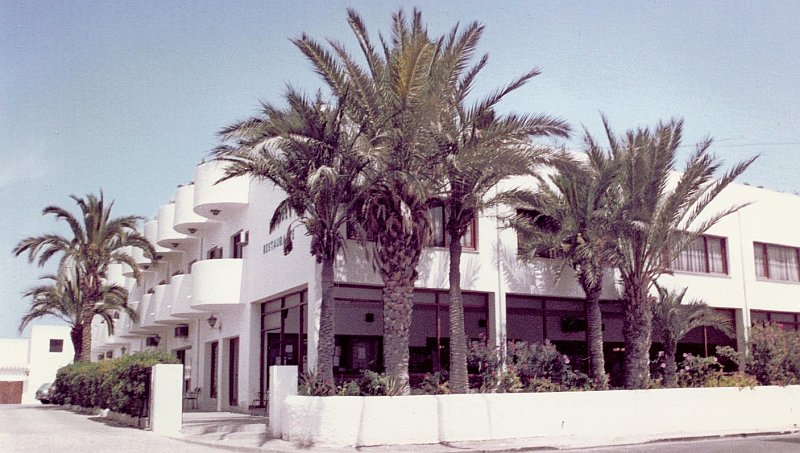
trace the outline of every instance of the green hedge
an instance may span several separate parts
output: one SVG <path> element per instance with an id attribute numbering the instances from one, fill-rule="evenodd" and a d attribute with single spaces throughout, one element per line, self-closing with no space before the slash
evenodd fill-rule
<path id="1" fill-rule="evenodd" d="M 94 363 L 75 363 L 59 369 L 55 383 L 55 393 L 52 399 L 56 404 L 72 404 L 84 407 L 100 407 L 135 416 L 141 416 L 144 412 L 146 401 L 146 390 L 150 380 L 152 366 L 159 364 L 174 364 L 180 362 L 171 354 L 164 351 L 150 351 L 137 353 Z"/>

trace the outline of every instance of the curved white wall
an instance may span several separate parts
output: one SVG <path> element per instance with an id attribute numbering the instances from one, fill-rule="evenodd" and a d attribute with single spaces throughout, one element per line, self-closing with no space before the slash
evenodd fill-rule
<path id="1" fill-rule="evenodd" d="M 192 266 L 192 308 L 204 311 L 212 311 L 238 305 L 241 301 L 241 294 L 243 259 L 214 259 L 210 260 L 199 261 Z"/>
<path id="2" fill-rule="evenodd" d="M 210 161 L 198 165 L 195 172 L 194 209 L 197 214 L 217 221 L 228 217 L 231 210 L 237 210 L 245 206 L 249 200 L 250 179 L 245 177 L 238 177 L 216 184 L 225 174 L 225 163 L 220 161 Z M 220 210 L 215 216 L 212 211 Z"/>

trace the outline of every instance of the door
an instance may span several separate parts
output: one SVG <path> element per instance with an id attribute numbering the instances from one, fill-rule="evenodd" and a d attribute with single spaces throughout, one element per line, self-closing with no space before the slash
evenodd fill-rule
<path id="1" fill-rule="evenodd" d="M 229 342 L 229 390 L 228 394 L 229 396 L 229 406 L 238 406 L 238 386 L 239 364 L 238 350 L 239 350 L 239 338 L 232 338 Z"/>
<path id="2" fill-rule="evenodd" d="M 0 404 L 21 404 L 23 389 L 23 381 L 0 381 Z"/>

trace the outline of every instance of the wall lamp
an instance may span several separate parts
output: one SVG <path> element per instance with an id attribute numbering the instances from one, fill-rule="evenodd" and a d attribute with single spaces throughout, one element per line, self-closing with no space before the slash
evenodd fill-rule
<path id="1" fill-rule="evenodd" d="M 213 214 L 212 215 L 216 216 L 220 214 L 221 210 L 217 209 L 212 209 L 209 211 Z"/>
<path id="2" fill-rule="evenodd" d="M 207 322 L 209 326 L 212 330 L 220 330 L 221 332 L 221 322 L 217 322 L 219 321 L 217 317 L 212 314 L 207 320 Z"/>

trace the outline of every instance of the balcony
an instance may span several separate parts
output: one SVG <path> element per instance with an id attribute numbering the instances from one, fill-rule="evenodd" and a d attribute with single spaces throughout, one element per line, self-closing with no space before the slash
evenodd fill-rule
<path id="1" fill-rule="evenodd" d="M 159 285 L 155 287 L 154 293 L 151 296 L 148 303 L 145 308 L 145 313 L 139 315 L 143 317 L 141 323 L 142 328 L 150 332 L 158 330 L 161 326 L 155 323 L 156 314 L 164 295 L 167 285 Z"/>
<path id="2" fill-rule="evenodd" d="M 188 185 L 180 186 L 177 190 L 175 196 L 175 205 L 174 228 L 177 232 L 189 235 L 194 235 L 199 232 L 206 231 L 214 225 L 219 223 L 199 215 L 194 210 L 195 184 Z"/>
<path id="3" fill-rule="evenodd" d="M 179 250 L 175 250 L 158 245 L 158 240 L 159 220 L 152 220 L 145 223 L 144 227 L 145 237 L 154 247 L 156 256 L 156 261 L 167 255 L 175 255 L 181 253 Z"/>
<path id="4" fill-rule="evenodd" d="M 175 302 L 174 295 L 175 297 L 175 292 L 172 281 L 169 284 L 165 285 L 162 296 L 156 309 L 155 319 L 155 323 L 161 325 L 167 325 L 180 323 L 182 321 L 171 317 L 172 308 Z M 156 287 L 156 295 L 158 296 L 160 285 Z"/>
<path id="5" fill-rule="evenodd" d="M 147 317 L 148 310 L 154 295 L 152 294 L 146 294 L 142 296 L 137 307 L 137 311 L 138 321 L 132 324 L 130 331 L 131 334 L 140 335 L 146 335 L 154 331 L 154 326 L 146 327 Z"/>
<path id="6" fill-rule="evenodd" d="M 170 287 L 172 294 L 172 305 L 171 314 L 173 318 L 189 318 L 206 314 L 204 312 L 191 308 L 193 297 L 192 298 L 193 274 L 174 275 L 171 280 Z"/>
<path id="7" fill-rule="evenodd" d="M 174 229 L 175 207 L 175 203 L 170 203 L 160 207 L 158 217 L 158 227 L 157 244 L 168 249 L 183 251 L 192 243 L 197 240 L 196 238 L 180 233 Z"/>
<path id="8" fill-rule="evenodd" d="M 225 174 L 225 167 L 226 163 L 218 161 L 204 162 L 197 166 L 195 174 L 194 203 L 194 212 L 204 217 L 215 220 L 224 220 L 245 206 L 249 201 L 249 192 L 250 180 L 246 177 L 238 177 L 216 184 Z"/>
<path id="9" fill-rule="evenodd" d="M 126 282 L 126 278 L 123 274 L 123 265 L 118 263 L 113 263 L 108 265 L 106 272 L 105 282 L 108 284 L 116 284 L 124 287 Z"/>
<path id="10" fill-rule="evenodd" d="M 122 323 L 121 324 L 122 327 L 118 334 L 122 338 L 126 339 L 130 339 L 137 338 L 139 335 L 133 332 L 135 329 L 136 325 L 133 321 L 128 315 L 123 313 L 121 316 Z M 138 306 L 140 303 L 137 299 L 137 301 L 128 302 L 128 305 L 132 310 L 137 311 Z"/>
<path id="11" fill-rule="evenodd" d="M 192 308 L 208 312 L 220 310 L 239 306 L 241 294 L 243 259 L 212 259 L 198 262 L 192 266 Z"/>

